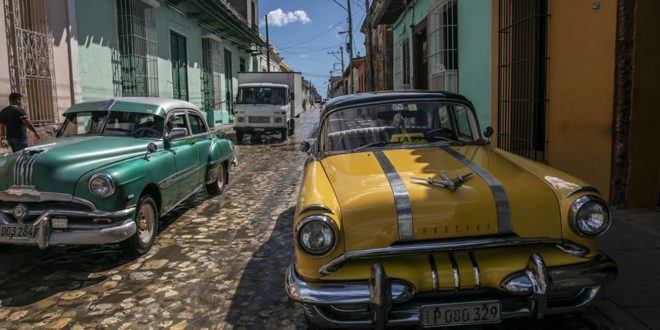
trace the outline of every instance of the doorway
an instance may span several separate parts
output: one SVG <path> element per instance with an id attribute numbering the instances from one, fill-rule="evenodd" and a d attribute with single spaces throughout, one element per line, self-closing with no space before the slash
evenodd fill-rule
<path id="1" fill-rule="evenodd" d="M 429 77 L 428 74 L 428 54 L 427 21 L 425 19 L 414 28 L 413 33 L 413 88 L 416 89 L 427 90 Z"/>

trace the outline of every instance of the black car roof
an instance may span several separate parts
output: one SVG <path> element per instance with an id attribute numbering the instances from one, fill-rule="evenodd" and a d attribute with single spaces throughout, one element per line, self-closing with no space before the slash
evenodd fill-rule
<path id="1" fill-rule="evenodd" d="M 328 100 L 323 111 L 328 111 L 337 108 L 368 103 L 394 101 L 398 102 L 405 101 L 411 101 L 423 99 L 453 100 L 470 103 L 468 99 L 459 94 L 443 91 L 433 91 L 410 90 L 406 91 L 387 91 L 366 93 L 343 95 Z"/>

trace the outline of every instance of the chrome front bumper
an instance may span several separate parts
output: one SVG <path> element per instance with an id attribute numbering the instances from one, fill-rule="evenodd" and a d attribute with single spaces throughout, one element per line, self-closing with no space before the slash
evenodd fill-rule
<path id="1" fill-rule="evenodd" d="M 28 245 L 37 245 L 39 248 L 44 249 L 51 245 L 101 245 L 121 242 L 129 238 L 135 234 L 137 230 L 136 223 L 132 217 L 135 211 L 135 207 L 115 212 L 95 211 L 49 210 L 41 214 L 31 225 L 37 227 L 37 233 L 35 238 L 27 239 L 0 237 L 0 243 L 5 244 Z M 108 225 L 98 225 L 72 226 L 67 230 L 52 229 L 50 219 L 57 216 L 120 219 L 126 220 L 112 223 Z M 5 224 L 18 225 L 15 223 L 7 223 L 0 218 L 0 224 Z M 6 213 L 4 209 L 2 213 Z"/>
<path id="2" fill-rule="evenodd" d="M 371 280 L 358 282 L 313 283 L 302 280 L 291 265 L 285 276 L 285 288 L 290 298 L 303 304 L 308 317 L 313 322 L 321 326 L 335 328 L 357 327 L 420 326 L 420 310 L 423 305 L 456 302 L 474 302 L 497 299 L 501 304 L 501 319 L 520 317 L 534 317 L 540 319 L 546 315 L 577 311 L 587 307 L 595 300 L 602 286 L 614 279 L 617 273 L 617 266 L 613 261 L 604 256 L 579 264 L 546 268 L 542 257 L 538 254 L 531 254 L 526 270 L 511 275 L 502 282 L 502 288 L 428 293 L 415 293 L 415 288 L 407 282 L 398 280 L 390 280 L 380 264 L 373 264 Z M 342 305 L 364 306 L 364 310 L 341 314 L 335 311 L 341 311 Z M 572 292 L 569 296 L 561 295 L 567 292 Z"/>

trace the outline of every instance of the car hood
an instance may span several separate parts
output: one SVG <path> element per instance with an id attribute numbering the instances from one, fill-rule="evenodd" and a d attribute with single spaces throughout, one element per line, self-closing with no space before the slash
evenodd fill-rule
<path id="1" fill-rule="evenodd" d="M 24 150 L 5 157 L 0 162 L 0 191 L 4 191 L 13 186 L 26 186 L 33 187 L 39 191 L 73 194 L 76 183 L 81 176 L 97 168 L 146 153 L 147 140 L 127 137 L 90 136 L 62 138 L 39 144 Z"/>
<path id="2" fill-rule="evenodd" d="M 519 166 L 503 154 L 488 146 L 462 146 L 441 148 L 395 149 L 328 156 L 321 161 L 336 195 L 342 215 L 341 219 L 346 251 L 383 247 L 404 241 L 472 237 L 477 236 L 514 234 L 523 237 L 548 237 L 561 238 L 561 217 L 555 192 L 545 181 Z M 454 178 L 469 173 L 473 174 L 453 192 L 446 188 L 415 181 L 414 177 L 440 179 L 441 174 Z M 411 213 L 412 225 L 406 225 L 406 213 Z M 495 193 L 502 196 L 496 204 Z M 399 189 L 396 181 L 399 177 Z M 406 235 L 405 229 L 410 229 Z"/>

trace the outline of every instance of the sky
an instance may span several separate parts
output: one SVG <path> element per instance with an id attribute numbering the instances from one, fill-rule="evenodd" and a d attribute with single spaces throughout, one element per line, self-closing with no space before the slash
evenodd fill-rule
<path id="1" fill-rule="evenodd" d="M 284 57 L 284 61 L 295 71 L 300 71 L 306 79 L 312 81 L 321 95 L 325 97 L 331 69 L 334 76 L 340 75 L 341 69 L 339 55 L 328 54 L 328 52 L 339 52 L 339 47 L 343 45 L 346 50 L 347 34 L 338 34 L 338 31 L 348 31 L 347 11 L 332 0 L 259 0 L 259 13 L 261 17 L 261 32 L 265 37 L 266 33 L 263 22 L 265 14 L 269 16 L 269 32 L 270 42 L 280 53 Z M 359 31 L 365 16 L 364 0 L 350 0 L 353 20 L 354 56 L 364 55 L 364 35 Z M 349 56 L 344 51 L 344 65 L 347 66 Z M 348 0 L 335 0 L 346 7 Z"/>

